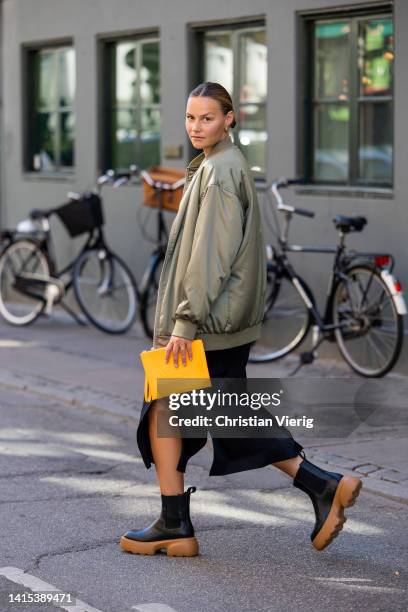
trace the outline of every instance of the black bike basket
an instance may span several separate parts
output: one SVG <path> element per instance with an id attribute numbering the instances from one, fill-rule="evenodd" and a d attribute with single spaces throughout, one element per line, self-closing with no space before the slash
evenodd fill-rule
<path id="1" fill-rule="evenodd" d="M 100 197 L 93 193 L 88 193 L 82 196 L 80 200 L 71 201 L 61 206 L 55 211 L 71 236 L 74 237 L 93 230 L 104 225 L 104 220 L 102 206 Z"/>

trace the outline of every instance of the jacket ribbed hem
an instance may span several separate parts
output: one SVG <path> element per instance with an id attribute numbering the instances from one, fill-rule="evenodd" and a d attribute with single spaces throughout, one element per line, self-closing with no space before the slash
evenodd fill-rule
<path id="1" fill-rule="evenodd" d="M 194 339 L 203 339 L 204 350 L 221 350 L 231 348 L 252 342 L 258 340 L 261 334 L 262 322 L 256 325 L 237 332 L 228 333 L 204 334 L 197 332 Z M 169 340 L 171 336 L 159 336 L 158 340 Z"/>

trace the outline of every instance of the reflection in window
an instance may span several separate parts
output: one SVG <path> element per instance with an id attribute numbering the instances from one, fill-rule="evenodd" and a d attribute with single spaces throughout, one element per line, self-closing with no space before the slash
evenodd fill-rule
<path id="1" fill-rule="evenodd" d="M 204 81 L 220 82 L 231 95 L 236 113 L 237 126 L 232 130 L 231 135 L 240 147 L 247 159 L 251 168 L 256 175 L 264 174 L 266 170 L 266 149 L 267 141 L 266 118 L 267 78 L 267 56 L 266 33 L 264 27 L 247 27 L 224 30 L 210 30 L 205 32 L 203 45 L 204 59 Z"/>
<path id="2" fill-rule="evenodd" d="M 379 19 L 368 19 L 360 22 L 358 43 L 360 87 L 359 110 L 359 128 L 358 175 L 359 179 L 368 183 L 392 183 L 392 109 L 394 42 L 392 18 L 381 18 Z"/>
<path id="3" fill-rule="evenodd" d="M 309 179 L 314 182 L 388 186 L 392 184 L 392 157 L 393 153 L 392 110 L 394 44 L 392 16 L 385 15 L 381 17 L 352 17 L 336 20 L 319 20 L 312 22 L 313 66 L 309 92 L 311 113 L 308 118 L 311 149 Z"/>
<path id="4" fill-rule="evenodd" d="M 71 47 L 58 47 L 30 51 L 28 57 L 30 70 L 33 76 L 33 87 L 28 96 L 32 102 L 30 110 L 30 120 L 28 124 L 28 135 L 27 170 L 52 172 L 66 169 L 71 170 L 74 164 L 74 144 L 75 116 L 73 108 L 75 93 L 75 53 Z"/>
<path id="5" fill-rule="evenodd" d="M 108 80 L 110 86 L 106 109 L 106 118 L 105 125 L 107 126 L 105 160 L 105 169 L 109 167 L 124 170 L 134 163 L 143 169 L 160 163 L 160 127 L 161 123 L 160 110 L 161 95 L 160 90 L 159 45 L 158 39 L 143 39 L 111 42 L 107 45 L 108 59 Z"/>

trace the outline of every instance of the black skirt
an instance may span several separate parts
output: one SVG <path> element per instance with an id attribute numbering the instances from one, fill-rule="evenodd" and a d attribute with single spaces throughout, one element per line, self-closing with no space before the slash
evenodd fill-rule
<path id="1" fill-rule="evenodd" d="M 212 438 L 213 446 L 213 460 L 209 475 L 224 475 L 252 469 L 260 468 L 272 463 L 281 461 L 298 456 L 303 447 L 293 439 L 289 431 L 285 430 L 287 435 L 276 438 Z M 246 367 L 248 360 L 251 343 L 228 349 L 206 351 L 208 367 L 211 378 L 246 378 Z M 137 443 L 146 468 L 150 468 L 154 462 L 150 444 L 147 414 L 152 402 L 144 402 L 137 430 Z M 205 446 L 207 440 L 207 436 L 194 438 L 182 438 L 182 451 L 177 467 L 178 471 L 185 472 L 188 460 Z"/>

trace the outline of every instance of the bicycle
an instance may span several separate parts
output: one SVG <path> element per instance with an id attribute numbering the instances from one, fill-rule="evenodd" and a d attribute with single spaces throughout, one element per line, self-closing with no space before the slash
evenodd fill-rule
<path id="1" fill-rule="evenodd" d="M 85 318 L 102 331 L 113 334 L 123 333 L 131 327 L 137 312 L 138 293 L 136 283 L 130 270 L 120 257 L 112 251 L 106 242 L 103 230 L 104 220 L 101 194 L 103 185 L 113 181 L 113 173 L 99 176 L 94 190 L 82 194 L 70 192 L 68 202 L 55 208 L 31 210 L 27 219 L 23 220 L 14 230 L 3 230 L 2 238 L 6 243 L 0 255 L 0 313 L 9 324 L 20 326 L 31 324 L 42 315 L 50 315 L 55 304 L 59 304 L 81 325 L 86 324 L 62 299 L 72 287 L 76 298 Z M 86 242 L 73 260 L 61 270 L 57 269 L 56 256 L 50 228 L 50 218 L 54 214 L 63 222 L 71 237 L 88 234 Z M 66 274 L 68 279 L 62 280 Z"/>
<path id="2" fill-rule="evenodd" d="M 351 232 L 361 232 L 368 221 L 365 217 L 339 215 L 332 219 L 339 234 L 338 244 L 334 247 L 288 244 L 289 226 L 294 214 L 310 218 L 315 216 L 315 212 L 284 203 L 278 189 L 303 183 L 302 179 L 281 179 L 272 183 L 271 189 L 277 204 L 277 210 L 284 215 L 284 225 L 282 231 L 275 210 L 274 217 L 279 233 L 276 247 L 267 244 L 267 291 L 261 339 L 252 346 L 249 361 L 254 363 L 274 361 L 287 355 L 299 347 L 313 326 L 312 349 L 300 355 L 300 363 L 294 374 L 302 365 L 314 361 L 317 347 L 325 340 L 336 342 L 342 356 L 354 371 L 363 377 L 382 377 L 395 365 L 400 354 L 403 341 L 403 317 L 407 312 L 400 282 L 392 274 L 395 262 L 393 256 L 388 253 L 362 252 L 347 250 L 345 243 L 346 235 Z M 287 254 L 304 252 L 334 254 L 333 264 L 328 284 L 324 313 L 320 314 L 313 292 L 302 277 L 298 275 L 289 260 Z"/>

